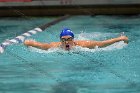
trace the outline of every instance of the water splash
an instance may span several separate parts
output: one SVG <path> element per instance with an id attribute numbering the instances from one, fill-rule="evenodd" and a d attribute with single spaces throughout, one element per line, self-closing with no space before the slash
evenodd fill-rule
<path id="1" fill-rule="evenodd" d="M 74 39 L 79 40 L 94 40 L 92 39 L 97 40 L 102 40 L 100 39 L 104 40 L 108 37 L 110 37 L 118 35 L 118 33 L 110 33 L 96 32 L 88 33 L 84 32 L 80 32 L 82 33 L 75 35 L 78 36 Z"/>
<path id="2" fill-rule="evenodd" d="M 64 49 L 58 48 L 51 48 L 47 50 L 38 49 L 33 47 L 29 47 L 31 52 L 45 53 L 49 54 L 47 53 L 68 53 L 83 52 L 91 52 L 106 51 L 111 51 L 115 50 L 122 49 L 126 46 L 128 45 L 122 41 L 118 42 L 117 42 L 109 46 L 102 48 L 98 48 L 98 47 L 97 45 L 94 49 L 84 48 L 85 47 L 76 46 L 72 49 L 69 51 L 65 51 Z"/>
<path id="3" fill-rule="evenodd" d="M 110 51 L 118 49 L 122 49 L 123 48 L 128 44 L 124 43 L 124 41 L 119 41 L 121 42 L 117 42 L 113 44 L 106 47 L 100 48 L 99 49 L 97 45 L 94 49 L 84 48 L 79 46 L 75 46 L 74 48 L 69 51 L 65 51 L 64 49 L 58 48 L 51 48 L 47 50 L 38 49 L 33 47 L 30 47 L 30 49 L 32 52 L 45 53 L 57 53 L 55 52 L 60 53 L 68 53 L 83 52 L 90 52 L 105 51 Z M 78 40 L 90 40 L 99 39 L 100 41 L 100 38 L 104 38 L 104 41 L 106 37 L 109 37 L 114 35 L 118 35 L 118 33 L 115 33 L 111 34 L 113 33 L 108 33 L 94 32 L 90 33 L 82 32 L 79 34 L 77 34 L 75 39 Z"/>
<path id="4" fill-rule="evenodd" d="M 51 53 L 58 53 L 56 52 L 61 53 L 68 53 L 68 51 L 66 51 L 60 48 L 51 48 L 47 50 L 44 50 L 33 47 L 29 46 L 31 47 L 29 47 L 31 52 L 46 53 L 46 54 Z"/>

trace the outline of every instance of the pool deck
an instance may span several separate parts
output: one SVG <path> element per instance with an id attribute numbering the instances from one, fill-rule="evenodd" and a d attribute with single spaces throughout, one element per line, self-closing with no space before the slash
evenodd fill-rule
<path id="1" fill-rule="evenodd" d="M 0 9 L 0 17 L 15 16 L 55 16 L 68 14 L 71 15 L 96 15 L 100 14 L 107 15 L 105 14 L 114 15 L 129 14 L 133 15 L 134 14 L 140 14 L 140 4 L 118 4 L 120 5 L 114 4 L 116 5 L 111 4 L 107 5 L 108 4 L 104 5 L 99 4 L 101 5 L 70 5 L 66 6 L 68 5 L 58 6 L 42 6 L 44 5 L 40 6 L 1 6 Z"/>

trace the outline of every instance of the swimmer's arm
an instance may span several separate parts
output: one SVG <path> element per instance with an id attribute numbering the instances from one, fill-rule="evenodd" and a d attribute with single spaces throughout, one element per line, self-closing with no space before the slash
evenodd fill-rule
<path id="1" fill-rule="evenodd" d="M 25 40 L 24 43 L 26 46 L 30 46 L 42 49 L 49 49 L 50 47 L 50 45 L 46 43 L 42 43 L 31 40 Z"/>
<path id="2" fill-rule="evenodd" d="M 125 41 L 123 42 L 128 43 L 128 37 L 124 36 L 120 36 L 120 37 L 115 38 L 102 41 L 99 41 L 95 42 L 94 46 L 97 45 L 95 46 L 101 47 L 105 47 L 112 44 L 120 41 Z"/>

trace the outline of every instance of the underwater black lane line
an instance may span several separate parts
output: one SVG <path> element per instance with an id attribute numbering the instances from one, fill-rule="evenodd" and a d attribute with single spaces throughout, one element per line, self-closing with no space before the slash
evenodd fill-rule
<path id="1" fill-rule="evenodd" d="M 28 63 L 28 65 L 26 66 L 28 66 L 36 71 L 42 75 L 44 75 L 44 77 L 50 76 L 49 77 L 57 82 L 61 82 L 61 80 L 59 80 L 59 79 L 54 77 L 50 74 L 47 72 L 42 71 L 44 70 L 38 69 L 38 67 L 31 63 L 29 63 L 29 61 L 20 56 L 16 55 L 18 54 L 13 53 L 9 50 L 7 49 L 5 53 L 6 53 L 12 57 L 17 59 L 24 63 Z M 30 60 L 30 62 L 31 62 L 31 61 Z"/>
<path id="2" fill-rule="evenodd" d="M 93 62 L 97 62 L 95 63 L 98 64 L 103 67 L 105 67 L 105 69 L 106 69 L 111 73 L 120 78 L 128 82 L 130 85 L 131 86 L 135 87 L 136 86 L 136 82 L 129 79 L 120 74 L 113 70 L 112 70 L 102 63 L 97 61 L 92 61 L 95 60 L 91 58 L 91 57 L 84 54 L 78 53 L 74 53 L 80 55 L 83 57 L 88 57 L 89 60 Z"/>
<path id="3" fill-rule="evenodd" d="M 65 15 L 65 16 L 58 18 L 58 19 L 48 23 L 38 27 L 43 30 L 44 30 L 49 27 L 58 23 L 59 22 L 64 20 L 72 16 L 68 15 Z"/>
<path id="4" fill-rule="evenodd" d="M 21 61 L 21 62 L 25 62 L 28 63 L 30 62 L 20 56 L 17 55 L 13 53 L 9 50 L 7 49 L 5 53 L 6 53 L 12 57 L 17 59 Z M 42 74 L 42 71 L 33 67 L 35 66 L 31 63 L 29 65 L 31 66 L 28 66 L 38 71 Z"/>
<path id="5" fill-rule="evenodd" d="M 59 22 L 64 20 L 70 17 L 70 15 L 66 15 L 64 16 L 59 18 L 53 21 L 38 27 L 39 28 L 36 28 L 27 32 L 27 33 L 22 34 L 21 36 L 17 36 L 16 38 L 5 42 L 0 45 L 0 50 L 3 50 L 2 53 L 4 50 L 4 48 L 5 48 L 9 45 L 15 43 L 22 43 L 23 42 L 23 38 L 30 36 L 37 33 L 37 32 L 41 32 L 47 28 L 58 23 Z M 21 62 L 25 62 L 28 63 L 30 62 L 25 59 L 13 53 L 9 50 L 7 48 L 6 53 L 15 58 L 21 61 Z M 46 77 L 47 76 L 51 74 L 48 73 L 47 75 L 47 72 L 43 72 L 42 70 L 35 68 L 33 64 L 30 63 L 30 65 L 29 63 L 30 67 L 36 70 L 41 74 L 44 73 Z M 60 82 L 62 81 L 54 77 L 50 76 L 52 78 L 56 81 L 59 82 Z"/>
<path id="6" fill-rule="evenodd" d="M 39 72 L 40 74 L 46 76 L 44 77 L 49 76 L 51 77 L 49 78 L 51 78 L 57 82 L 62 82 L 62 80 L 54 77 L 52 76 L 47 72 L 42 71 L 42 70 L 37 68 L 36 66 L 31 63 L 29 64 L 29 61 L 13 53 L 7 49 L 6 53 L 13 57 L 14 58 L 15 58 L 21 61 L 22 62 L 26 62 L 27 63 L 30 65 L 28 66 Z M 88 57 L 89 60 L 95 63 L 96 62 L 96 64 L 99 64 L 99 66 L 105 67 L 109 72 L 122 79 L 128 82 L 130 85 L 131 86 L 135 87 L 136 85 L 137 84 L 133 81 L 129 79 L 128 79 L 122 75 L 118 73 L 113 70 L 112 70 L 102 63 L 97 61 L 93 61 L 93 60 L 95 60 L 90 57 L 86 55 L 79 53 L 75 53 L 73 54 L 77 54 L 83 57 Z"/>

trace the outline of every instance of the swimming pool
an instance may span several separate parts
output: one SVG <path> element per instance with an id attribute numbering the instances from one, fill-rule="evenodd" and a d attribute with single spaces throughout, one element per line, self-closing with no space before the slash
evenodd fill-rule
<path id="1" fill-rule="evenodd" d="M 139 69 L 140 63 L 140 53 L 139 55 L 140 47 L 140 26 L 140 15 L 132 16 L 104 16 L 99 15 L 97 16 L 74 16 L 68 19 L 50 27 L 43 32 L 39 33 L 26 39 L 33 39 L 37 41 L 44 42 L 48 42 L 59 41 L 59 33 L 63 27 L 68 27 L 72 29 L 75 34 L 76 39 L 101 40 L 107 39 L 119 36 L 122 31 L 128 36 L 130 40 L 128 45 L 122 42 L 119 42 L 104 48 L 90 49 L 78 47 L 68 52 L 60 49 L 51 49 L 47 51 L 41 50 L 31 47 L 27 47 L 22 44 L 15 44 L 8 46 L 3 54 L 0 54 L 0 91 L 3 93 L 56 93 L 140 93 L 140 74 Z M 9 26 L 2 24 L 1 29 L 6 27 L 5 31 L 13 31 L 9 33 L 1 30 L 1 42 L 6 39 L 13 38 L 15 33 L 20 34 L 26 30 L 30 29 L 34 26 L 44 23 L 48 20 L 54 20 L 49 18 L 35 18 L 35 20 L 27 20 L 22 19 L 18 18 L 8 18 L 7 21 L 10 24 L 14 24 L 16 25 Z M 24 31 L 17 31 L 18 27 L 19 29 L 24 28 Z M 23 22 L 22 25 L 18 26 L 20 22 Z M 28 24 L 29 22 L 29 25 L 26 24 L 26 20 Z M 18 23 L 17 20 L 21 21 Z"/>

